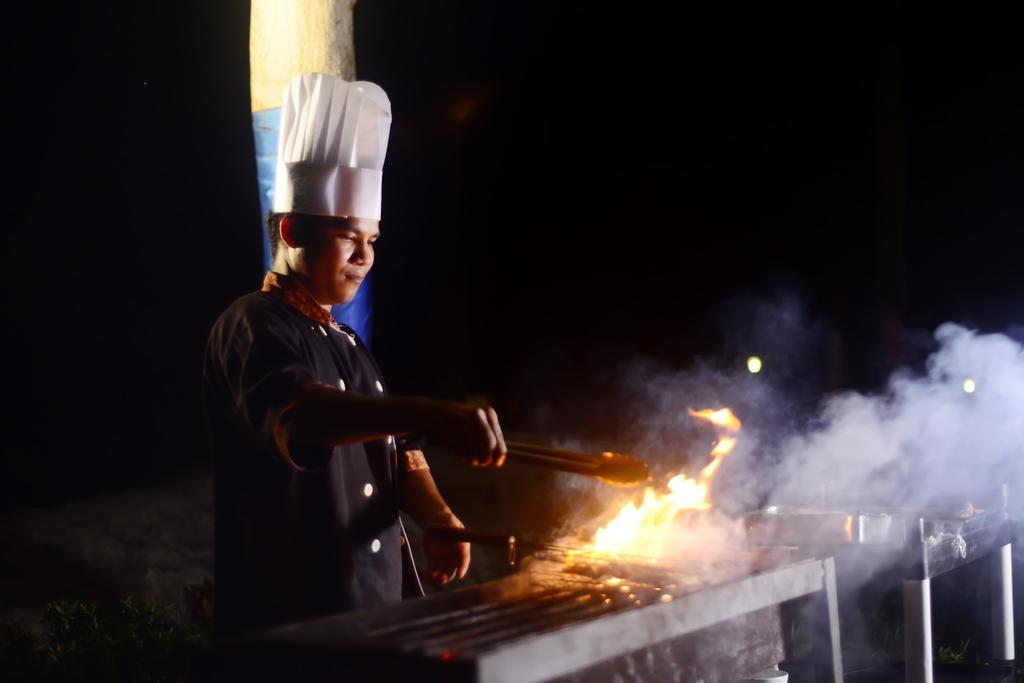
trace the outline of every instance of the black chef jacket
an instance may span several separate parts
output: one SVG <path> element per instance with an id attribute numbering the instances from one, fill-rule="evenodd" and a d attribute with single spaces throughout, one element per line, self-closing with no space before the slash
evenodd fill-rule
<path id="1" fill-rule="evenodd" d="M 290 463 L 276 448 L 273 432 L 274 418 L 294 387 L 312 381 L 367 395 L 386 395 L 386 388 L 375 360 L 351 327 L 341 325 L 342 331 L 322 325 L 280 300 L 260 291 L 237 298 L 217 319 L 208 337 L 203 366 L 203 402 L 215 470 L 215 621 L 218 634 L 225 635 L 346 610 L 395 602 L 405 596 L 423 595 L 398 515 L 397 482 L 400 475 L 394 437 L 322 449 L 289 443 Z"/>

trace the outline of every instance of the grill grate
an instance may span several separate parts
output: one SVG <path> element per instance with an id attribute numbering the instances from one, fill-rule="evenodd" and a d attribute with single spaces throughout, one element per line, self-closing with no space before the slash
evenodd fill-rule
<path id="1" fill-rule="evenodd" d="M 285 671 L 296 662 L 329 673 L 342 671 L 404 679 L 503 683 L 507 681 L 541 681 L 572 674 L 647 648 L 697 639 L 704 630 L 756 615 L 766 626 L 743 632 L 743 638 L 769 638 L 754 658 L 741 664 L 764 668 L 780 660 L 782 643 L 776 608 L 785 601 L 814 596 L 823 605 L 830 601 L 831 559 L 778 563 L 780 553 L 753 552 L 730 574 L 689 573 L 665 568 L 608 578 L 608 573 L 626 568 L 613 562 L 570 565 L 534 557 L 522 572 L 509 578 L 360 613 L 346 613 L 272 629 L 222 645 L 221 654 L 245 665 L 231 673 Z M 716 665 L 724 671 L 742 665 L 724 656 Z M 828 627 L 816 630 L 834 634 L 827 608 L 818 609 Z"/>

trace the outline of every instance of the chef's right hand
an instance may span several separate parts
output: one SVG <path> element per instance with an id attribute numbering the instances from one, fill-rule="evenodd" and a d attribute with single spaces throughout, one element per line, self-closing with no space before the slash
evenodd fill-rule
<path id="1" fill-rule="evenodd" d="M 501 467 L 504 463 L 506 456 L 506 446 L 496 412 L 491 406 L 443 401 L 436 401 L 434 409 L 429 412 L 424 430 L 426 436 L 441 445 L 449 447 L 472 466 L 486 467 L 490 466 Z"/>

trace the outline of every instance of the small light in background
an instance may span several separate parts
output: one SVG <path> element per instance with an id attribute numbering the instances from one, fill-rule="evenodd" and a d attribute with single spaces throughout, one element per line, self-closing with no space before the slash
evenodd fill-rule
<path id="1" fill-rule="evenodd" d="M 963 391 L 968 394 L 973 394 L 976 390 L 976 383 L 972 378 L 968 378 L 963 381 L 962 387 Z"/>
<path id="2" fill-rule="evenodd" d="M 753 374 L 757 374 L 761 372 L 763 365 L 761 358 L 757 356 L 750 356 L 746 362 L 746 366 L 749 372 Z"/>

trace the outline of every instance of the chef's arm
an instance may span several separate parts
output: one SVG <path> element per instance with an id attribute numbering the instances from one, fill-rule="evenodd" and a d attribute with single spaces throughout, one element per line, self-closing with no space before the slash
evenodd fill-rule
<path id="1" fill-rule="evenodd" d="M 434 525 L 453 526 L 462 526 L 439 492 L 428 467 L 423 466 L 418 469 L 402 472 L 399 478 L 399 500 L 401 509 L 412 517 L 419 527 L 424 528 Z"/>
<path id="2" fill-rule="evenodd" d="M 421 452 L 417 450 L 400 452 L 400 465 L 406 467 L 399 477 L 399 493 L 400 507 L 425 531 L 422 538 L 428 573 L 435 582 L 442 584 L 457 578 L 461 579 L 465 577 L 471 562 L 471 549 L 469 543 L 438 538 L 428 532 L 431 526 L 465 527 L 445 502 L 437 488 Z"/>
<path id="3" fill-rule="evenodd" d="M 277 413 L 274 429 L 275 439 L 282 452 L 287 452 L 288 443 L 294 442 L 312 446 L 334 446 L 421 432 L 428 439 L 449 447 L 475 464 L 502 464 L 505 456 L 505 446 L 494 408 L 416 397 L 375 397 L 338 389 L 324 384 L 308 383 L 295 387 L 285 405 Z"/>

